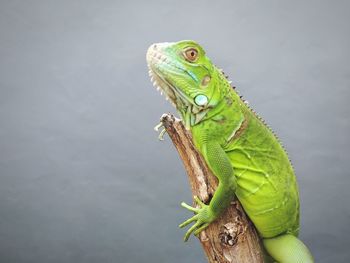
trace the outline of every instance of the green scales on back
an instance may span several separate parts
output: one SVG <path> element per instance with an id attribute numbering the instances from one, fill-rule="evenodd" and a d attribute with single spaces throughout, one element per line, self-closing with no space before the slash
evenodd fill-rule
<path id="1" fill-rule="evenodd" d="M 187 129 L 191 130 L 196 148 L 200 151 L 213 173 L 219 180 L 219 185 L 209 205 L 205 205 L 197 198 L 200 208 L 193 208 L 184 203 L 184 207 L 197 214 L 179 226 L 183 227 L 193 222 L 195 224 L 186 232 L 185 241 L 192 233 L 197 234 L 204 229 L 226 209 L 232 199 L 236 195 L 261 236 L 266 249 L 270 255 L 279 262 L 313 262 L 312 256 L 304 244 L 297 238 L 299 227 L 299 198 L 296 180 L 291 164 L 285 151 L 275 135 L 244 101 L 240 97 L 232 87 L 222 71 L 215 66 L 206 55 L 204 50 L 195 41 L 182 41 L 175 43 L 162 43 L 152 45 L 147 52 L 147 60 L 152 81 L 160 89 L 177 109 Z"/>

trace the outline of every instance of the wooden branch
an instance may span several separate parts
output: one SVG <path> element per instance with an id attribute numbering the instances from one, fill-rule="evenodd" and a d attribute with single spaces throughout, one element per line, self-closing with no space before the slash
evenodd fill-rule
<path id="1" fill-rule="evenodd" d="M 235 200 L 222 216 L 212 223 L 200 234 L 199 239 L 210 263 L 263 263 L 263 255 L 261 243 L 254 227 L 245 214 L 239 202 Z M 165 114 L 161 117 L 161 121 L 177 150 L 183 162 L 188 175 L 193 195 L 197 196 L 206 203 L 208 204 L 218 184 L 216 177 L 210 171 L 201 155 L 194 147 L 191 134 L 187 132 L 180 120 L 169 114 Z"/>

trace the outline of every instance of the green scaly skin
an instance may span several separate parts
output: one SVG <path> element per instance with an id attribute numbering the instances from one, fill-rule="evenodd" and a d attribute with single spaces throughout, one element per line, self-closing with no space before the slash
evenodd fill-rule
<path id="1" fill-rule="evenodd" d="M 284 263 L 298 263 L 313 262 L 311 254 L 305 245 L 297 238 L 299 227 L 299 199 L 297 183 L 291 164 L 286 153 L 277 138 L 258 116 L 249 108 L 231 86 L 222 71 L 215 66 L 206 55 L 202 47 L 193 41 L 182 41 L 174 43 L 160 43 L 151 45 L 147 52 L 147 61 L 151 78 L 155 85 L 162 91 L 178 111 L 187 129 L 191 131 L 195 145 L 201 153 L 212 171 L 219 181 L 218 187 L 213 197 L 208 205 L 194 197 L 200 208 L 192 207 L 184 203 L 181 205 L 196 214 L 179 226 L 184 227 L 194 222 L 185 235 L 186 242 L 191 234 L 197 235 L 219 216 L 229 205 L 235 195 L 240 201 L 258 231 L 269 254 L 274 260 Z"/>

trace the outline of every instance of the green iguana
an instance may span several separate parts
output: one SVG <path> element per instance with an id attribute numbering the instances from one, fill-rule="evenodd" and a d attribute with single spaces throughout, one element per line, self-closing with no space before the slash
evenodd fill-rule
<path id="1" fill-rule="evenodd" d="M 314 262 L 311 254 L 302 241 L 298 239 L 299 223 L 299 197 L 296 179 L 289 159 L 284 149 L 275 135 L 245 102 L 231 86 L 223 72 L 212 63 L 201 46 L 195 42 L 186 40 L 174 43 L 159 43 L 151 45 L 147 52 L 147 61 L 151 78 L 153 82 L 166 96 L 178 111 L 186 128 L 191 131 L 195 146 L 203 156 L 208 166 L 220 182 L 208 206 L 196 198 L 199 208 L 192 207 L 184 203 L 181 205 L 196 214 L 179 226 L 184 227 L 194 222 L 183 238 L 186 242 L 191 234 L 197 235 L 219 216 L 229 205 L 235 194 L 258 231 L 268 254 L 276 261 L 283 263 L 304 263 Z"/>

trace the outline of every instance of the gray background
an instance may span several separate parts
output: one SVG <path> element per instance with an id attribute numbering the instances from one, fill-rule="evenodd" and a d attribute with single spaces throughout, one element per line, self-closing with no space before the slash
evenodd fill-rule
<path id="1" fill-rule="evenodd" d="M 179 206 L 180 201 L 191 202 L 191 194 L 182 165 L 169 139 L 162 143 L 157 141 L 157 134 L 152 130 L 162 112 L 175 111 L 153 88 L 148 78 L 145 57 L 146 48 L 154 42 L 194 39 L 202 44 L 213 61 L 225 70 L 243 95 L 274 129 L 284 143 L 294 164 L 300 185 L 302 218 L 301 237 L 311 249 L 317 262 L 350 262 L 349 154 L 350 142 L 349 91 L 350 77 L 349 60 L 350 32 L 349 5 L 347 1 L 163 1 L 28 1 L 0 0 L 0 262 L 205 262 L 199 243 L 193 238 L 187 245 L 182 242 L 184 231 L 177 228 L 178 224 L 191 215 Z"/>

